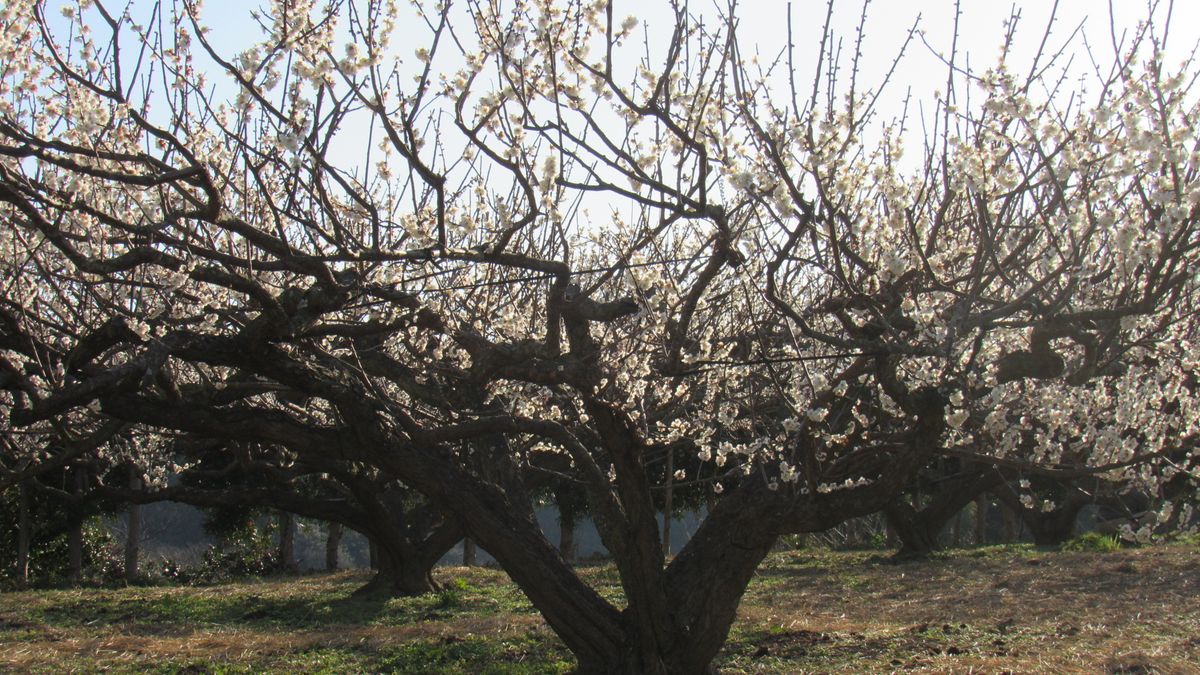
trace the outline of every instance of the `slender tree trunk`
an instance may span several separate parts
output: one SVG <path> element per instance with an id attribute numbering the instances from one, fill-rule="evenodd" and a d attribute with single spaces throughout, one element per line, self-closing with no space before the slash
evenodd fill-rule
<path id="1" fill-rule="evenodd" d="M 1016 513 L 1010 508 L 1006 508 L 1002 510 L 1003 520 L 1002 519 L 1003 528 L 1003 536 L 1006 543 L 1012 543 L 1017 541 L 1019 520 Z"/>
<path id="2" fill-rule="evenodd" d="M 560 546 L 560 551 L 563 557 L 567 562 L 572 563 L 576 561 L 575 520 L 573 514 L 564 515 L 560 512 L 559 522 Z"/>
<path id="3" fill-rule="evenodd" d="M 25 589 L 28 585 L 29 559 L 29 553 L 31 538 L 31 528 L 29 487 L 27 481 L 22 481 L 19 487 L 19 504 L 16 581 L 19 588 Z"/>
<path id="4" fill-rule="evenodd" d="M 369 563 L 370 570 L 379 570 L 380 566 L 379 559 L 379 548 L 375 539 L 372 537 L 368 539 Z"/>
<path id="5" fill-rule="evenodd" d="M 664 496 L 663 521 L 661 534 L 663 556 L 671 556 L 671 532 L 673 505 L 674 459 L 674 453 L 668 450 L 666 461 L 666 478 Z"/>
<path id="6" fill-rule="evenodd" d="M 985 494 L 981 494 L 975 500 L 974 544 L 981 545 L 985 544 L 987 518 L 990 502 Z"/>
<path id="7" fill-rule="evenodd" d="M 964 521 L 966 514 L 965 509 L 958 513 L 953 517 L 952 536 L 953 547 L 958 547 L 962 546 L 963 540 L 963 535 L 965 527 Z"/>
<path id="8" fill-rule="evenodd" d="M 70 526 L 68 537 L 69 561 L 69 581 L 72 586 L 79 586 L 82 582 L 83 556 L 83 545 L 82 524 L 81 520 L 73 520 Z"/>
<path id="9" fill-rule="evenodd" d="M 76 504 L 71 507 L 71 520 L 69 526 L 68 542 L 69 556 L 69 581 L 74 587 L 82 584 L 83 568 L 83 511 L 80 505 Z M 83 467 L 77 467 L 73 469 L 72 484 L 72 494 L 78 496 L 82 493 L 86 480 Z"/>
<path id="10" fill-rule="evenodd" d="M 329 522 L 327 532 L 325 558 L 325 566 L 327 571 L 332 572 L 337 570 L 339 566 L 339 549 L 343 531 L 343 527 L 341 523 L 333 522 Z"/>
<path id="11" fill-rule="evenodd" d="M 278 522 L 280 530 L 279 543 L 279 559 L 281 568 L 289 573 L 299 570 L 295 556 L 295 525 L 294 518 L 291 513 L 280 511 L 278 515 Z"/>
<path id="12" fill-rule="evenodd" d="M 469 567 L 476 565 L 476 545 L 474 541 L 470 536 L 463 539 L 463 557 L 462 564 Z"/>
<path id="13" fill-rule="evenodd" d="M 131 503 L 128 507 L 128 513 L 124 554 L 124 569 L 126 582 L 131 584 L 137 582 L 139 575 L 139 554 L 141 534 L 141 505 L 137 503 Z M 129 486 L 131 490 L 139 490 L 141 486 L 141 480 L 134 467 L 129 466 Z"/>

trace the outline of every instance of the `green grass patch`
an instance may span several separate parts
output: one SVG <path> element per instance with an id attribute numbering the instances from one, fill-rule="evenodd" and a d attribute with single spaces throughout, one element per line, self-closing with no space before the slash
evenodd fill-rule
<path id="1" fill-rule="evenodd" d="M 1121 542 L 1119 538 L 1113 535 L 1105 535 L 1095 532 L 1086 532 L 1064 543 L 1060 547 L 1062 551 L 1077 552 L 1110 553 L 1121 549 Z"/>

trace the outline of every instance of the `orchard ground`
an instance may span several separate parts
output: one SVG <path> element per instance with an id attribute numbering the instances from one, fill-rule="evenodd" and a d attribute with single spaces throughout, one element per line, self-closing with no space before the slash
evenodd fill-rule
<path id="1" fill-rule="evenodd" d="M 960 550 L 913 562 L 893 562 L 880 552 L 785 551 L 770 555 L 751 584 L 718 665 L 724 673 L 839 672 L 1200 673 L 1200 547 L 1194 542 L 1110 551 L 1064 552 L 1014 546 Z M 445 589 L 436 595 L 380 601 L 349 598 L 365 575 L 351 572 L 203 587 L 156 587 L 39 591 L 0 594 L 0 669 L 37 672 L 342 672 L 550 673 L 570 671 L 574 660 L 503 572 L 494 569 L 448 567 L 437 570 Z M 583 569 L 607 596 L 620 596 L 614 569 L 603 564 Z"/>

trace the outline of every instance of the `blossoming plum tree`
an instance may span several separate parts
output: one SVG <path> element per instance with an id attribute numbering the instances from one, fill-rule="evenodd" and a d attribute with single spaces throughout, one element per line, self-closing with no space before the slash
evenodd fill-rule
<path id="1" fill-rule="evenodd" d="M 1179 444 L 1197 431 L 1192 378 L 1198 196 L 1188 80 L 1165 72 L 1148 29 L 1123 52 L 1091 104 L 1034 94 L 1047 69 L 1020 78 L 1008 66 L 951 77 L 986 101 L 960 110 L 943 101 L 920 163 L 900 160 L 907 126 L 892 126 L 877 149 L 863 143 L 876 92 L 819 76 L 809 96 L 740 55 L 735 16 L 704 23 L 679 6 L 668 38 L 633 51 L 636 20 L 620 20 L 611 2 L 418 3 L 407 18 L 394 3 L 274 1 L 260 18 L 263 39 L 236 54 L 223 53 L 198 1 L 116 13 L 97 0 L 66 5 L 60 21 L 43 3 L 5 5 L 0 82 L 0 246 L 4 267 L 0 318 L 6 434 L 90 433 L 116 423 L 357 463 L 404 483 L 453 516 L 509 573 L 588 672 L 691 673 L 709 671 L 755 568 L 781 534 L 821 530 L 880 509 L 939 452 L 970 453 L 976 461 L 1058 462 L 1069 454 L 1097 467 L 1140 454 L 1171 455 L 1172 471 L 1195 474 L 1195 456 Z M 620 608 L 587 586 L 543 536 L 532 516 L 527 469 L 552 452 L 558 471 L 581 483 L 625 594 Z M 677 483 L 706 482 L 719 497 L 688 545 L 669 561 L 662 550 L 653 494 L 662 475 Z M 394 28 L 404 19 L 428 29 L 423 44 L 397 46 Z M 698 463 L 665 473 L 658 462 L 685 448 Z"/>

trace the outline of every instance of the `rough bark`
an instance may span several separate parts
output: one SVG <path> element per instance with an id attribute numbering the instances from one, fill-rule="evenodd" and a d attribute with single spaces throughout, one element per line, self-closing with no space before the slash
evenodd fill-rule
<path id="1" fill-rule="evenodd" d="M 1020 529 L 1021 521 L 1011 508 L 1001 509 L 1002 515 L 1002 535 L 1005 543 L 1012 543 L 1016 542 L 1020 535 Z"/>
<path id="2" fill-rule="evenodd" d="M 982 545 L 986 543 L 986 532 L 987 518 L 990 506 L 990 501 L 986 494 L 981 494 L 975 498 L 975 514 L 974 543 L 977 545 Z"/>
<path id="3" fill-rule="evenodd" d="M 900 497 L 887 505 L 882 511 L 901 542 L 901 546 L 896 555 L 900 558 L 925 556 L 939 548 L 939 536 L 948 523 L 963 511 L 965 507 L 986 491 L 1003 482 L 1003 474 L 993 469 L 978 468 L 968 470 L 942 480 L 938 489 L 929 495 L 929 502 L 917 510 L 906 498 Z"/>
<path id="4" fill-rule="evenodd" d="M 381 546 L 378 550 L 378 567 L 376 573 L 368 583 L 354 591 L 353 595 L 359 597 L 395 597 L 416 596 L 434 592 L 436 587 L 431 577 L 429 568 L 425 568 L 414 561 L 407 561 L 398 555 Z"/>
<path id="5" fill-rule="evenodd" d="M 896 558 L 913 558 L 925 556 L 939 548 L 938 538 L 946 521 L 929 517 L 922 517 L 922 513 L 904 501 L 892 502 L 884 508 L 884 513 L 890 526 L 900 540 L 900 547 L 896 554 Z"/>
<path id="6" fill-rule="evenodd" d="M 680 553 L 672 561 L 663 577 L 666 621 L 656 627 L 658 641 L 650 643 L 642 631 L 630 632 L 626 642 L 638 641 L 626 648 L 622 666 L 633 663 L 636 668 L 626 668 L 626 672 L 691 673 L 712 673 L 712 662 L 725 641 L 746 588 L 755 571 L 781 534 L 820 531 L 852 518 L 866 516 L 879 510 L 924 465 L 943 429 L 942 412 L 944 401 L 933 392 L 921 391 L 903 401 L 918 420 L 907 439 L 886 462 L 869 486 L 822 494 L 800 490 L 799 486 L 775 490 L 767 489 L 765 476 L 751 478 L 721 499 Z M 639 620 L 628 611 L 624 614 L 629 621 Z"/>
<path id="7" fill-rule="evenodd" d="M 1070 539 L 1074 532 L 1074 524 L 1078 509 L 1072 510 L 1059 510 L 1054 513 L 1046 514 L 1042 517 L 1033 517 L 1024 520 L 1030 529 L 1035 544 L 1039 546 L 1058 546 Z"/>
<path id="8" fill-rule="evenodd" d="M 577 543 L 575 539 L 577 525 L 586 508 L 586 495 L 575 485 L 559 485 L 554 491 L 554 499 L 558 514 L 559 536 L 559 550 L 564 560 L 569 563 L 574 563 L 577 559 Z"/>
<path id="9" fill-rule="evenodd" d="M 463 566 L 471 567 L 477 565 L 476 545 L 474 540 L 470 537 L 464 538 L 462 543 L 463 549 L 462 562 Z"/>
<path id="10" fill-rule="evenodd" d="M 79 586 L 82 582 L 83 560 L 83 544 L 82 521 L 74 518 L 69 527 L 68 538 L 68 555 L 69 561 L 68 580 L 71 586 Z"/>
<path id="11" fill-rule="evenodd" d="M 1051 511 L 1046 511 L 1036 508 L 1027 508 L 1020 500 L 1020 495 L 1009 485 L 1005 485 L 993 492 L 1004 504 L 1029 530 L 1037 546 L 1058 546 L 1070 539 L 1074 533 L 1074 528 L 1078 513 L 1092 500 L 1092 496 L 1074 486 L 1069 486 L 1067 494 L 1058 500 Z"/>
<path id="12" fill-rule="evenodd" d="M 573 517 L 560 515 L 559 522 L 559 549 L 565 561 L 572 563 L 576 561 L 577 553 L 575 538 L 575 523 Z"/>
<path id="13" fill-rule="evenodd" d="M 413 541 L 377 529 L 367 533 L 376 550 L 376 573 L 368 583 L 354 592 L 355 596 L 371 596 L 394 597 L 416 596 L 437 591 L 438 587 L 432 576 L 434 566 L 461 538 L 461 530 L 456 522 L 447 521 L 437 525 L 424 539 Z"/>
<path id="14" fill-rule="evenodd" d="M 346 483 L 365 513 L 362 525 L 375 550 L 376 575 L 368 584 L 356 591 L 355 595 L 413 596 L 438 590 L 432 576 L 433 566 L 462 538 L 462 529 L 458 522 L 443 515 L 427 504 L 406 508 L 404 491 L 392 486 L 380 490 L 377 484 L 352 479 Z"/>
<path id="15" fill-rule="evenodd" d="M 339 567 L 339 551 L 343 530 L 341 523 L 333 522 L 327 524 L 327 532 L 325 556 L 325 569 L 330 572 L 337 571 Z"/>
<path id="16" fill-rule="evenodd" d="M 295 522 L 291 513 L 281 510 L 278 514 L 279 536 L 278 554 L 280 567 L 287 572 L 294 572 L 298 570 L 298 566 L 295 555 Z"/>

